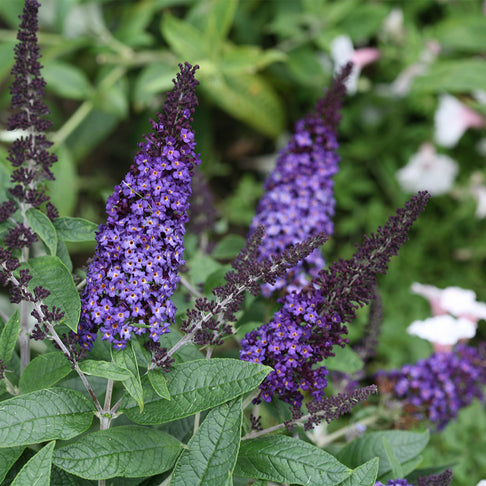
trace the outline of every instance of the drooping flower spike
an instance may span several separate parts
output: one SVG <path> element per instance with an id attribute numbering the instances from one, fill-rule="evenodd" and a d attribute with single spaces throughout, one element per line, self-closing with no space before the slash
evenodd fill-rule
<path id="1" fill-rule="evenodd" d="M 141 144 L 130 170 L 121 184 L 116 186 L 106 205 L 107 222 L 99 227 L 96 238 L 97 244 L 95 255 L 88 269 L 86 289 L 82 301 L 83 310 L 78 332 L 80 344 L 90 350 L 99 329 L 102 339 L 108 340 L 115 349 L 123 349 L 133 335 L 145 334 L 156 343 L 162 334 L 167 333 L 176 311 L 171 297 L 179 280 L 178 269 L 183 262 L 183 239 L 191 190 L 191 177 L 194 166 L 200 164 L 199 156 L 195 152 L 194 134 L 191 129 L 192 115 L 197 104 L 195 89 L 198 83 L 194 76 L 197 66 L 193 67 L 186 63 L 180 70 L 165 103 L 163 114 L 158 114 L 158 121 L 152 121 L 153 130 Z"/>
<path id="2" fill-rule="evenodd" d="M 344 83 L 352 67 L 349 63 L 336 78 L 325 96 L 316 103 L 314 110 L 296 124 L 294 134 L 285 148 L 280 152 L 275 168 L 264 183 L 265 193 L 258 205 L 256 213 L 250 227 L 250 234 L 260 225 L 265 225 L 266 237 L 259 252 L 259 258 L 280 255 L 286 248 L 322 231 L 332 235 L 333 225 L 331 219 L 334 214 L 333 176 L 337 171 L 340 158 L 337 153 L 337 128 L 340 118 L 339 112 L 345 92 Z M 303 287 L 307 282 L 307 275 L 316 276 L 319 270 L 324 267 L 324 260 L 318 248 L 288 274 L 288 278 L 280 278 L 274 286 L 266 285 L 261 288 L 265 296 L 286 286 L 287 290 Z"/>

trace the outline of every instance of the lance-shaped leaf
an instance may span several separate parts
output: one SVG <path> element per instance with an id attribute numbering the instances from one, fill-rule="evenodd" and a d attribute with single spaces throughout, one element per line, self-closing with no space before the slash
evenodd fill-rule
<path id="1" fill-rule="evenodd" d="M 164 376 L 162 371 L 157 369 L 150 369 L 147 374 L 150 382 L 155 392 L 161 397 L 167 400 L 170 400 L 170 394 L 167 386 L 167 382 Z"/>
<path id="2" fill-rule="evenodd" d="M 10 469 L 20 456 L 25 448 L 23 447 L 14 447 L 10 448 L 0 449 L 0 485 Z"/>
<path id="3" fill-rule="evenodd" d="M 121 408 L 131 421 L 141 424 L 160 424 L 195 414 L 226 402 L 253 390 L 261 383 L 267 374 L 271 371 L 270 367 L 234 359 L 215 359 L 207 360 L 203 359 L 174 365 L 166 377 L 171 400 L 165 400 L 158 395 L 150 385 L 144 387 L 145 392 L 144 399 L 145 408 L 142 414 L 138 413 L 137 406 L 133 399 L 127 398 L 122 402 Z"/>
<path id="4" fill-rule="evenodd" d="M 74 442 L 54 450 L 53 463 L 58 467 L 68 472 L 86 479 L 106 479 L 116 477 L 124 477 L 133 478 L 156 475 L 168 470 L 173 466 L 183 446 L 178 440 L 162 431 L 136 426 L 122 426 L 87 434 Z"/>
<path id="5" fill-rule="evenodd" d="M 66 440 L 76 436 L 87 430 L 90 426 L 93 418 L 93 406 L 89 399 L 79 392 L 74 390 L 59 388 L 35 391 L 28 394 L 19 396 L 0 402 L 0 448 L 32 444 L 58 439 Z"/>
<path id="6" fill-rule="evenodd" d="M 238 476 L 309 486 L 331 486 L 340 484 L 351 475 L 352 470 L 342 464 L 334 457 L 328 453 L 310 444 L 294 438 L 285 436 L 273 436 L 264 438 L 250 439 L 242 441 L 234 474 Z"/>
<path id="7" fill-rule="evenodd" d="M 381 431 L 379 432 L 372 432 L 354 440 L 345 446 L 337 455 L 338 459 L 350 467 L 356 467 L 375 457 L 379 457 L 379 466 L 378 477 L 392 470 L 392 468 L 385 449 L 383 439 L 384 438 L 391 447 L 399 463 L 402 464 L 416 457 L 425 447 L 429 439 L 429 434 L 427 431 L 420 433 L 405 431 Z"/>
<path id="8" fill-rule="evenodd" d="M 52 441 L 35 454 L 24 466 L 17 475 L 11 485 L 12 486 L 49 486 L 50 482 L 53 450 L 55 445 L 55 441 Z"/>
<path id="9" fill-rule="evenodd" d="M 90 221 L 81 218 L 65 217 L 54 218 L 53 225 L 57 232 L 57 236 L 60 240 L 72 242 L 76 242 L 95 241 L 95 234 L 98 228 L 98 226 Z"/>
<path id="10" fill-rule="evenodd" d="M 50 219 L 41 211 L 31 207 L 26 213 L 26 218 L 31 229 L 35 232 L 48 248 L 50 255 L 56 255 L 57 241 L 58 240 L 56 231 Z"/>
<path id="11" fill-rule="evenodd" d="M 189 484 L 195 486 L 218 484 L 223 485 L 227 483 L 232 474 L 236 461 L 240 444 L 242 416 L 243 416 L 241 398 L 231 402 L 223 404 L 211 410 L 204 421 L 190 441 L 178 461 L 172 474 L 170 486 L 184 486 Z"/>
<path id="12" fill-rule="evenodd" d="M 79 367 L 84 374 L 96 376 L 116 381 L 123 381 L 131 377 L 132 373 L 127 369 L 112 362 L 93 360 L 85 360 L 79 363 Z"/>
<path id="13" fill-rule="evenodd" d="M 42 301 L 49 307 L 54 306 L 59 308 L 65 313 L 63 321 L 71 330 L 76 331 L 80 316 L 81 307 L 80 298 L 71 274 L 67 268 L 57 256 L 44 256 L 31 259 L 27 263 L 18 268 L 29 268 L 32 278 L 28 285 L 31 290 L 38 286 L 40 286 L 50 291 L 50 295 Z"/>
<path id="14" fill-rule="evenodd" d="M 19 311 L 17 309 L 9 319 L 2 331 L 0 335 L 0 358 L 6 365 L 12 357 L 15 347 L 17 340 L 20 327 Z"/>
<path id="15" fill-rule="evenodd" d="M 72 366 L 70 362 L 61 351 L 57 351 L 40 355 L 30 362 L 25 368 L 20 379 L 20 388 L 23 394 L 50 387 L 69 374 L 72 370 Z"/>
<path id="16" fill-rule="evenodd" d="M 352 474 L 345 480 L 341 483 L 339 483 L 339 486 L 374 486 L 377 477 L 379 462 L 379 458 L 374 458 L 362 465 L 353 470 Z"/>
<path id="17" fill-rule="evenodd" d="M 136 401 L 141 412 L 143 411 L 144 405 L 144 395 L 140 378 L 136 356 L 132 343 L 128 341 L 126 348 L 118 351 L 111 349 L 112 360 L 115 364 L 128 370 L 132 374 L 129 378 L 123 381 L 123 385 L 131 397 Z"/>

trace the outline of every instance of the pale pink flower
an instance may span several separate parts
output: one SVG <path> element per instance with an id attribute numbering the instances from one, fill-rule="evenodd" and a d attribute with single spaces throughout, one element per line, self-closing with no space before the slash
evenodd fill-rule
<path id="1" fill-rule="evenodd" d="M 351 73 L 346 82 L 346 86 L 348 94 L 354 94 L 357 90 L 358 81 L 360 73 L 363 67 L 375 61 L 380 57 L 379 49 L 366 47 L 355 50 L 351 40 L 347 35 L 341 35 L 333 39 L 330 46 L 331 54 L 334 64 L 334 71 L 335 73 L 339 72 L 344 65 L 351 61 L 353 64 L 353 68 Z"/>
<path id="2" fill-rule="evenodd" d="M 462 103 L 454 97 L 450 95 L 442 95 L 439 100 L 439 105 L 435 114 L 434 120 L 435 124 L 435 139 L 438 144 L 447 147 L 454 147 L 468 128 L 482 128 L 485 123 L 484 117 Z"/>
<path id="3" fill-rule="evenodd" d="M 406 166 L 396 172 L 396 176 L 400 185 L 405 191 L 413 193 L 420 191 L 427 190 L 433 196 L 447 193 L 451 189 L 458 171 L 458 163 L 446 155 L 437 153 L 433 145 L 429 143 L 425 143 L 420 147 L 419 151 L 412 156 Z"/>

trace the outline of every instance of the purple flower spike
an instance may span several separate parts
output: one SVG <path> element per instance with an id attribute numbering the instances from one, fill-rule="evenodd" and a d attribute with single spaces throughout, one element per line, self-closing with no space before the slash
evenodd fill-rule
<path id="1" fill-rule="evenodd" d="M 152 121 L 153 132 L 146 136 L 127 175 L 120 185 L 116 186 L 106 205 L 107 223 L 100 226 L 96 237 L 97 243 L 96 252 L 87 274 L 87 284 L 82 301 L 83 312 L 78 331 L 79 341 L 83 347 L 90 349 L 99 329 L 102 338 L 110 341 L 115 349 L 122 349 L 134 335 L 147 334 L 152 341 L 157 342 L 162 334 L 167 333 L 176 311 L 171 297 L 179 280 L 177 270 L 184 261 L 182 255 L 184 250 L 183 241 L 191 191 L 191 178 L 193 167 L 201 162 L 195 151 L 194 134 L 191 129 L 192 115 L 197 105 L 195 89 L 199 82 L 193 77 L 197 68 L 186 63 L 180 70 L 172 92 L 167 97 L 163 115 L 158 114 L 158 121 Z"/>
<path id="2" fill-rule="evenodd" d="M 296 124 L 294 134 L 285 148 L 280 152 L 275 168 L 264 184 L 265 193 L 260 202 L 250 228 L 251 233 L 260 225 L 265 225 L 266 237 L 260 250 L 260 258 L 281 254 L 289 245 L 297 243 L 322 231 L 329 235 L 333 233 L 333 224 L 330 218 L 334 215 L 333 176 L 337 171 L 340 158 L 337 153 L 338 146 L 336 132 L 340 117 L 339 111 L 345 92 L 344 82 L 352 68 L 349 64 L 334 81 L 326 96 L 317 102 L 314 110 Z M 265 284 L 262 289 L 264 295 L 269 296 L 273 291 L 278 290 L 291 283 L 288 291 L 304 286 L 307 282 L 306 273 L 314 277 L 325 263 L 318 248 L 290 271 L 287 278 L 279 278 L 275 285 Z"/>

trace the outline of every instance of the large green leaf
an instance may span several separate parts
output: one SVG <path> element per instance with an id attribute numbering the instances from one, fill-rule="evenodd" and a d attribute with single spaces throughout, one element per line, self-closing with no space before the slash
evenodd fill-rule
<path id="1" fill-rule="evenodd" d="M 29 225 L 31 228 L 45 244 L 49 251 L 50 255 L 55 255 L 57 247 L 57 235 L 54 226 L 48 217 L 41 211 L 35 208 L 30 208 L 26 213 L 26 217 Z"/>
<path id="2" fill-rule="evenodd" d="M 374 486 L 377 476 L 379 462 L 379 458 L 373 458 L 364 464 L 354 469 L 351 475 L 341 483 L 340 482 L 339 486 Z"/>
<path id="3" fill-rule="evenodd" d="M 82 218 L 66 217 L 59 217 L 54 219 L 53 225 L 57 232 L 58 238 L 64 241 L 77 242 L 95 241 L 95 234 L 99 226 L 92 222 Z"/>
<path id="4" fill-rule="evenodd" d="M 12 357 L 16 344 L 20 327 L 19 311 L 17 309 L 12 315 L 2 330 L 0 337 L 0 358 L 6 365 Z"/>
<path id="5" fill-rule="evenodd" d="M 81 100 L 89 97 L 92 92 L 92 88 L 84 72 L 71 64 L 53 60 L 44 63 L 43 74 L 49 89 L 55 93 L 65 98 Z"/>
<path id="6" fill-rule="evenodd" d="M 473 53 L 481 53 L 483 48 L 486 44 L 486 29 L 483 15 L 460 15 L 456 14 L 448 16 L 434 28 L 434 39 L 438 41 L 441 47 L 456 49 L 464 51 L 469 51 Z"/>
<path id="7" fill-rule="evenodd" d="M 223 485 L 227 483 L 235 465 L 240 443 L 242 418 L 243 416 L 241 398 L 231 402 L 223 404 L 211 410 L 202 424 L 188 443 L 188 447 L 184 450 L 173 471 L 170 486 L 181 486 L 190 485 L 198 486 Z"/>
<path id="8" fill-rule="evenodd" d="M 213 54 L 218 56 L 230 28 L 233 22 L 238 0 L 214 0 L 209 3 L 209 8 L 203 18 L 205 22 L 204 29 L 204 37 Z"/>
<path id="9" fill-rule="evenodd" d="M 40 286 L 50 291 L 50 295 L 43 300 L 44 304 L 57 307 L 64 311 L 64 316 L 63 321 L 71 330 L 76 331 L 79 322 L 81 307 L 80 298 L 71 274 L 67 268 L 58 257 L 52 256 L 43 256 L 28 260 L 28 264 L 23 264 L 20 268 L 29 267 L 32 278 L 29 283 L 30 290 Z"/>
<path id="10" fill-rule="evenodd" d="M 86 479 L 106 479 L 116 477 L 124 477 L 135 478 L 159 474 L 171 468 L 180 452 L 182 445 L 178 440 L 162 431 L 136 426 L 122 426 L 85 435 L 77 440 L 55 450 L 52 463 L 66 471 Z"/>
<path id="11" fill-rule="evenodd" d="M 144 387 L 145 392 L 144 399 L 145 406 L 143 413 L 139 413 L 137 405 L 133 399 L 126 397 L 122 403 L 121 408 L 131 421 L 141 424 L 160 424 L 195 414 L 226 402 L 253 390 L 259 385 L 272 368 L 253 363 L 246 362 L 234 359 L 217 359 L 192 361 L 174 365 L 166 377 L 171 400 L 162 399 L 150 385 Z"/>
<path id="12" fill-rule="evenodd" d="M 111 348 L 112 359 L 115 364 L 128 370 L 131 374 L 129 378 L 123 381 L 123 385 L 131 397 L 136 401 L 141 412 L 143 411 L 144 405 L 144 395 L 141 382 L 136 355 L 131 342 L 128 342 L 126 348 L 118 351 Z"/>
<path id="13" fill-rule="evenodd" d="M 437 93 L 448 92 L 453 93 L 472 92 L 476 90 L 486 90 L 486 63 L 480 59 L 462 59 L 458 60 L 450 60 L 437 62 L 431 65 L 424 75 L 415 78 L 413 85 L 413 91 L 418 92 L 426 92 Z"/>
<path id="14" fill-rule="evenodd" d="M 25 447 L 14 447 L 12 448 L 6 448 L 0 449 L 0 484 L 4 479 L 9 470 L 21 455 Z"/>
<path id="15" fill-rule="evenodd" d="M 273 88 L 262 76 L 255 74 L 224 75 L 215 72 L 213 76 L 207 78 L 201 88 L 219 107 L 236 118 L 246 123 L 267 136 L 275 138 L 283 131 L 285 119 L 282 104 Z"/>
<path id="16" fill-rule="evenodd" d="M 38 356 L 26 366 L 21 376 L 19 385 L 22 393 L 27 393 L 51 387 L 67 375 L 72 371 L 72 365 L 65 355 L 61 351 L 57 351 Z"/>
<path id="17" fill-rule="evenodd" d="M 11 486 L 49 486 L 50 484 L 52 457 L 55 442 L 53 441 L 43 447 L 43 448 L 38 452 L 25 464 L 11 484 Z"/>
<path id="18" fill-rule="evenodd" d="M 278 482 L 312 486 L 332 486 L 341 483 L 351 475 L 352 470 L 342 464 L 334 457 L 328 453 L 308 443 L 301 440 L 285 436 L 273 436 L 263 438 L 251 439 L 242 441 L 235 470 L 235 475 Z"/>
<path id="19" fill-rule="evenodd" d="M 119 381 L 123 381 L 133 376 L 131 372 L 125 368 L 114 363 L 106 361 L 92 360 L 84 360 L 79 363 L 79 367 L 84 374 L 101 377 L 112 380 Z"/>
<path id="20" fill-rule="evenodd" d="M 35 391 L 28 394 L 19 396 L 0 402 L 0 448 L 11 447 L 38 443 L 56 439 L 66 440 L 76 436 L 87 430 L 90 426 L 94 415 L 93 405 L 88 398 L 78 391 L 61 388 L 51 388 L 51 389 Z"/>
<path id="21" fill-rule="evenodd" d="M 378 477 L 380 477 L 385 473 L 391 471 L 392 467 L 388 459 L 383 440 L 384 437 L 394 452 L 398 461 L 402 464 L 416 457 L 425 447 L 429 439 L 429 432 L 420 433 L 405 431 L 381 431 L 379 432 L 372 432 L 354 440 L 345 446 L 337 455 L 338 459 L 348 466 L 354 468 L 375 457 L 379 457 L 380 462 L 379 465 Z"/>

